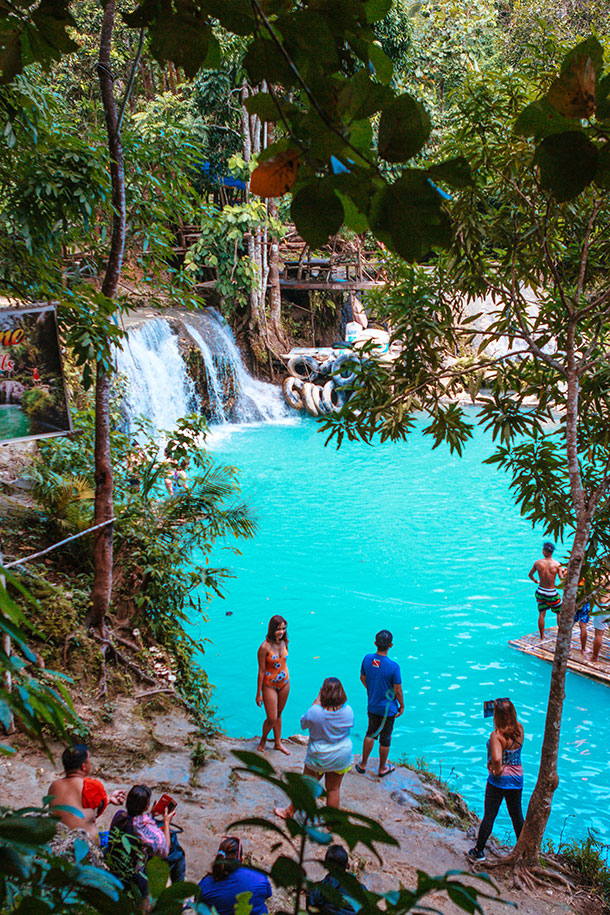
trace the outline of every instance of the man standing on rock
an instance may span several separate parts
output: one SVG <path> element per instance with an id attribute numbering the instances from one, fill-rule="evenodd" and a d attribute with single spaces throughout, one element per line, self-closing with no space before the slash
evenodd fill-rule
<path id="1" fill-rule="evenodd" d="M 368 728 L 363 744 L 362 761 L 354 767 L 361 774 L 365 773 L 369 756 L 373 748 L 375 739 L 379 737 L 379 776 L 383 777 L 395 770 L 395 766 L 387 762 L 395 718 L 404 713 L 404 702 L 399 665 L 388 657 L 388 652 L 393 644 L 392 634 L 387 630 L 381 630 L 375 637 L 376 653 L 365 655 L 361 667 L 361 680 L 367 691 Z"/>
<path id="2" fill-rule="evenodd" d="M 89 777 L 92 765 L 88 748 L 81 743 L 65 750 L 61 756 L 65 772 L 64 776 L 53 781 L 48 791 L 51 811 L 57 806 L 72 808 L 74 812 L 67 810 L 58 810 L 55 815 L 69 829 L 84 829 L 95 841 L 97 838 L 96 819 L 106 808 L 109 803 L 118 806 L 125 801 L 125 791 L 119 789 L 109 797 L 101 781 Z"/>
<path id="3" fill-rule="evenodd" d="M 529 573 L 529 578 L 538 586 L 535 594 L 539 616 L 538 620 L 540 639 L 544 640 L 545 614 L 549 609 L 556 613 L 561 610 L 562 599 L 556 588 L 556 577 L 562 578 L 565 571 L 559 562 L 553 559 L 553 554 L 555 547 L 553 543 L 545 542 L 543 546 L 543 557 L 535 561 Z M 533 575 L 538 572 L 538 581 Z"/>

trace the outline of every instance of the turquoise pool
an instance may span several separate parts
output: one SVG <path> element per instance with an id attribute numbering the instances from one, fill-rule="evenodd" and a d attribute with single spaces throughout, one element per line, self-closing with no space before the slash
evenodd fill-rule
<path id="1" fill-rule="evenodd" d="M 509 648 L 507 640 L 537 629 L 533 587 L 526 576 L 540 549 L 541 539 L 520 516 L 511 499 L 506 478 L 480 461 L 491 452 L 490 439 L 478 434 L 461 460 L 442 448 L 432 452 L 430 438 L 415 432 L 406 443 L 371 446 L 355 444 L 327 448 L 313 421 L 303 417 L 292 424 L 224 427 L 213 433 L 209 444 L 218 460 L 241 467 L 242 491 L 260 526 L 256 539 L 240 544 L 241 557 L 219 550 L 214 560 L 228 564 L 236 577 L 228 583 L 226 600 L 213 600 L 208 621 L 196 634 L 211 640 L 204 663 L 216 690 L 215 701 L 226 732 L 241 736 L 260 734 L 262 713 L 255 704 L 256 654 L 270 616 L 279 612 L 289 620 L 291 693 L 283 722 L 286 736 L 299 730 L 299 719 L 327 675 L 340 676 L 356 715 L 354 746 L 359 753 L 366 720 L 365 692 L 359 681 L 360 662 L 380 628 L 390 628 L 394 635 L 393 657 L 401 664 L 407 710 L 395 727 L 392 757 L 425 758 L 432 770 L 443 775 L 481 813 L 486 772 L 484 744 L 492 727 L 482 716 L 483 700 L 506 695 L 513 699 L 526 730 L 524 803 L 535 782 L 551 666 Z M 549 828 L 551 837 L 584 835 L 591 826 L 610 839 L 607 814 L 610 691 L 606 687 L 568 673 L 558 789 Z M 496 835 L 509 835 L 510 823 L 504 811 L 496 823 Z"/>

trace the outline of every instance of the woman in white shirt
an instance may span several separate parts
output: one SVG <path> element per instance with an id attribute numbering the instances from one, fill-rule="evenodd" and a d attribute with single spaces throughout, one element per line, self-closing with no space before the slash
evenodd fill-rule
<path id="1" fill-rule="evenodd" d="M 340 788 L 343 777 L 351 767 L 353 756 L 352 742 L 349 735 L 354 723 L 354 712 L 347 703 L 347 697 L 339 679 L 331 677 L 326 678 L 314 703 L 301 719 L 301 728 L 309 730 L 310 735 L 305 759 L 304 774 L 319 780 L 324 774 L 328 807 L 339 807 L 340 799 Z M 274 813 L 284 819 L 294 816 L 295 810 L 294 805 L 290 804 L 287 808 L 275 808 Z"/>

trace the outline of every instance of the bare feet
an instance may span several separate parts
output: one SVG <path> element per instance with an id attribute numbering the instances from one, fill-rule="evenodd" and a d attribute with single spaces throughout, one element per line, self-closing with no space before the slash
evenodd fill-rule
<path id="1" fill-rule="evenodd" d="M 266 740 L 263 741 L 262 738 L 257 747 L 257 750 L 261 752 L 265 752 L 266 750 Z"/>
<path id="2" fill-rule="evenodd" d="M 274 745 L 274 749 L 283 753 L 288 756 L 292 754 L 291 753 L 288 749 L 286 749 L 284 745 L 280 743 L 281 744 L 276 744 Z"/>
<path id="3" fill-rule="evenodd" d="M 292 812 L 289 807 L 285 808 L 274 807 L 274 814 L 280 818 L 285 820 L 292 816 Z"/>

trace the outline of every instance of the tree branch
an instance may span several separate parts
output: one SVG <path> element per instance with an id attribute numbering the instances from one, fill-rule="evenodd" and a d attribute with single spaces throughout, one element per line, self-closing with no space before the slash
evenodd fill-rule
<path id="1" fill-rule="evenodd" d="M 137 71 L 142 55 L 144 45 L 145 33 L 145 29 L 141 27 L 138 46 L 125 91 L 124 97 L 119 110 L 116 130 L 120 136 L 125 111 L 133 90 Z"/>

